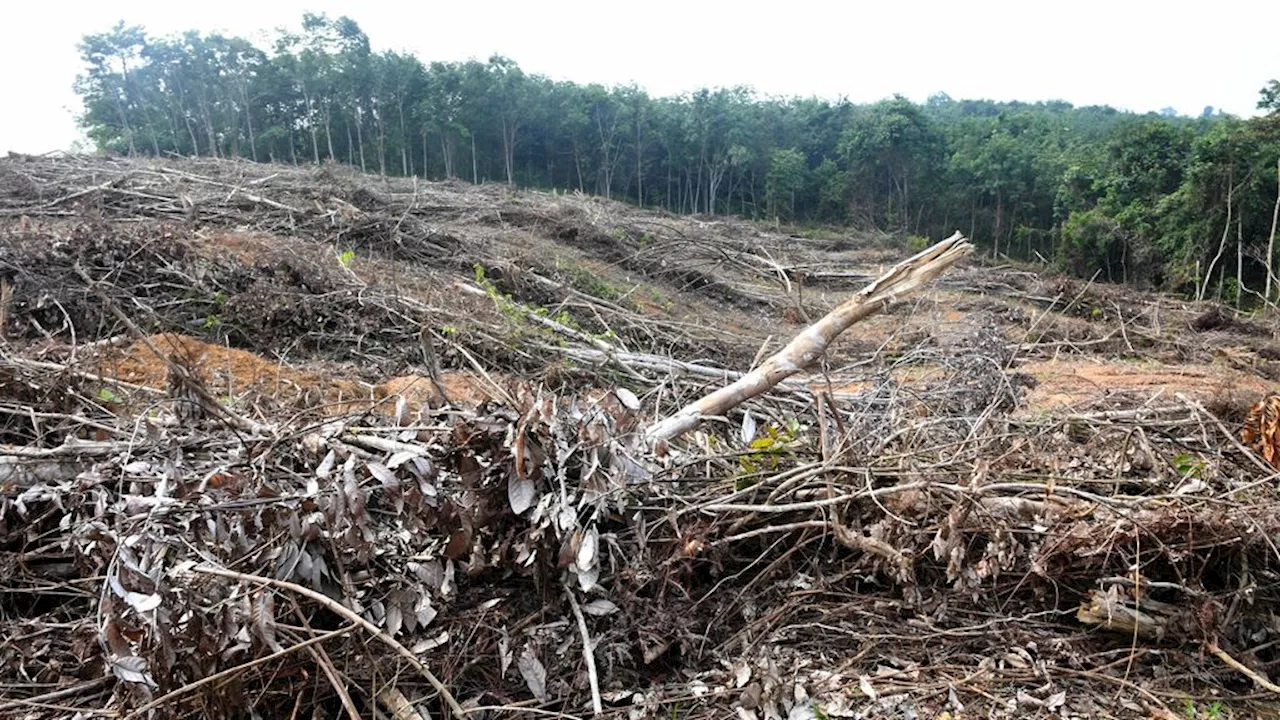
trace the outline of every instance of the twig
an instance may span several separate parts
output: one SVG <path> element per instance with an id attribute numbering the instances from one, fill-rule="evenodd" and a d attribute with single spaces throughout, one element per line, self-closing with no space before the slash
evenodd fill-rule
<path id="1" fill-rule="evenodd" d="M 888 495 L 906 492 L 930 486 L 930 482 L 923 481 L 846 494 L 835 497 L 812 501 L 793 503 L 783 505 L 767 504 L 762 505 L 721 503 L 707 505 L 699 509 L 709 512 L 735 512 L 780 513 L 816 509 L 846 503 L 854 500 L 876 496 Z"/>
<path id="2" fill-rule="evenodd" d="M 308 647 L 307 651 L 315 662 L 321 669 L 333 688 L 338 697 L 350 720 L 361 720 L 359 712 L 346 688 L 327 654 L 323 652 L 323 648 Z"/>
<path id="3" fill-rule="evenodd" d="M 238 429 L 260 436 L 268 429 L 264 426 L 240 415 L 224 405 L 211 395 L 207 389 L 189 377 L 188 371 L 159 350 L 141 330 L 117 305 L 112 298 L 103 291 L 98 282 L 94 280 L 77 264 L 73 269 L 94 293 L 99 296 L 107 307 L 159 360 L 163 362 L 170 373 L 185 378 L 206 407 L 213 410 Z"/>
<path id="4" fill-rule="evenodd" d="M 135 391 L 157 396 L 165 395 L 165 391 L 158 389 L 76 369 L 69 365 L 7 356 L 0 359 L 0 365 L 9 365 L 26 369 L 68 373 L 77 377 L 96 382 L 100 382 Z"/>
<path id="5" fill-rule="evenodd" d="M 1255 453 L 1243 445 L 1225 426 L 1216 416 L 1209 412 L 1197 401 L 1184 393 L 1176 392 L 1175 397 L 1186 404 L 1196 412 L 1209 419 L 1232 444 L 1240 452 L 1265 474 L 1272 475 L 1276 470 L 1270 466 Z"/>
<path id="6" fill-rule="evenodd" d="M 388 685 L 377 693 L 376 699 L 392 711 L 392 720 L 425 720 L 422 716 L 403 693 L 393 685 Z"/>
<path id="7" fill-rule="evenodd" d="M 74 685 L 70 687 L 35 696 L 29 698 L 13 699 L 0 704 L 0 713 L 37 703 L 46 703 L 74 696 L 101 686 L 114 679 L 110 675 Z"/>
<path id="8" fill-rule="evenodd" d="M 357 624 L 410 662 L 440 695 L 455 717 L 465 717 L 467 713 L 443 684 L 415 654 L 371 622 L 325 595 L 305 587 L 290 582 L 207 566 L 196 566 L 190 571 L 228 578 L 240 581 L 267 585 L 287 590 L 305 596 L 314 601 L 323 605 L 329 610 Z"/>
<path id="9" fill-rule="evenodd" d="M 590 638 L 584 615 L 575 596 L 570 588 L 565 584 L 564 590 L 577 621 L 583 644 L 583 655 L 587 670 L 592 697 L 593 715 L 599 716 L 603 712 L 599 681 L 594 656 L 594 648 Z"/>
<path id="10" fill-rule="evenodd" d="M 1206 644 L 1206 649 L 1233 669 L 1245 675 L 1261 687 L 1272 693 L 1280 694 L 1280 687 L 1252 669 L 1239 662 L 1219 647 L 1215 641 L 1209 640 Z"/>
<path id="11" fill-rule="evenodd" d="M 820 528 L 825 529 L 829 527 L 828 521 L 822 520 L 813 520 L 777 525 L 770 525 L 734 535 L 720 538 L 711 543 L 712 547 L 725 545 L 759 536 L 770 534 L 791 532 L 795 530 Z"/>
<path id="12" fill-rule="evenodd" d="M 352 632 L 351 628 L 347 627 L 327 632 L 270 654 L 227 669 L 200 679 L 176 689 L 130 712 L 123 720 L 133 720 L 184 695 L 203 687 L 217 682 L 238 673 L 242 672 L 329 639 Z M 199 568 L 195 568 L 196 571 L 204 571 Z"/>

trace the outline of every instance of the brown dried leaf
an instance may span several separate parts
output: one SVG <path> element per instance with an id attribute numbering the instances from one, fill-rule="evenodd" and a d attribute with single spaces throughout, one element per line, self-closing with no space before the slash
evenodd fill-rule
<path id="1" fill-rule="evenodd" d="M 158 687 L 154 680 L 148 672 L 148 663 L 144 658 L 136 656 L 125 656 L 117 659 L 112 664 L 112 670 L 114 675 L 123 682 L 142 684 L 154 689 Z"/>
<path id="2" fill-rule="evenodd" d="M 518 670 L 532 694 L 541 702 L 545 703 L 550 700 L 546 689 L 547 673 L 545 668 L 538 658 L 534 655 L 530 646 L 526 645 L 516 662 Z"/>
<path id="3" fill-rule="evenodd" d="M 404 616 L 398 602 L 393 599 L 386 607 L 384 630 L 393 638 L 398 635 L 402 627 L 404 620 Z"/>
<path id="4" fill-rule="evenodd" d="M 508 499 L 512 512 L 517 515 L 522 515 L 532 506 L 536 497 L 536 489 L 533 482 L 526 477 L 515 475 L 508 480 L 507 488 Z"/>

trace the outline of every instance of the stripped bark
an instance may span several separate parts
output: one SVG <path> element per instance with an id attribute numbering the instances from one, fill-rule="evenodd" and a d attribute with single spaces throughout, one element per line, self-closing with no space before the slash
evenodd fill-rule
<path id="1" fill-rule="evenodd" d="M 771 389 L 785 379 L 815 362 L 838 336 L 854 324 L 886 308 L 895 300 L 935 278 L 972 251 L 973 247 L 958 230 L 950 237 L 895 266 L 867 287 L 797 335 L 789 344 L 758 367 L 732 383 L 701 398 L 650 427 L 646 432 L 649 443 L 656 443 L 672 439 L 696 427 L 704 417 L 721 415 L 745 401 Z"/>

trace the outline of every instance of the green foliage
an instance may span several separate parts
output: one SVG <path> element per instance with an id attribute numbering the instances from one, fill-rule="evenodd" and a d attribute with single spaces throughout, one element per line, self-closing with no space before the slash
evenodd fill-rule
<path id="1" fill-rule="evenodd" d="M 780 149 L 773 153 L 769 170 L 766 180 L 766 198 L 771 216 L 789 220 L 794 217 L 796 196 L 805 186 L 808 172 L 805 155 L 794 149 Z"/>
<path id="2" fill-rule="evenodd" d="M 1123 240 L 1120 233 L 1121 229 L 1114 219 L 1097 208 L 1085 211 L 1072 213 L 1062 228 L 1058 259 L 1066 270 L 1082 276 L 1098 268 L 1108 268 L 1121 262 Z"/>
<path id="3" fill-rule="evenodd" d="M 1175 470 L 1183 477 L 1201 477 L 1208 465 L 1202 460 L 1194 455 L 1183 453 L 1176 456 L 1173 462 Z"/>
<path id="4" fill-rule="evenodd" d="M 1215 257 L 1218 269 L 1242 263 L 1245 288 L 1260 287 L 1280 150 L 1280 82 L 1273 80 L 1260 90 L 1258 107 L 1267 114 L 1247 121 L 1213 112 L 1198 118 L 1122 112 L 1108 107 L 1074 107 L 1062 101 L 1035 103 L 959 100 L 937 93 L 920 106 L 900 96 L 865 106 L 816 99 L 758 98 L 747 88 L 704 89 L 674 97 L 652 97 L 635 86 L 580 85 L 526 73 L 510 58 L 424 63 L 408 53 L 374 52 L 369 38 L 352 18 L 305 13 L 298 29 L 278 31 L 268 47 L 216 33 L 153 37 L 123 22 L 83 38 L 78 48 L 86 69 L 76 82 L 86 134 L 100 149 L 133 155 L 213 156 L 296 163 L 342 162 L 383 174 L 490 181 L 592 193 L 679 213 L 726 214 L 798 223 L 845 222 L 936 240 L 959 228 L 996 253 L 1024 259 L 1054 258 L 1073 273 L 1117 281 L 1140 281 L 1184 291 L 1198 289 Z M 1229 294 L 1224 278 L 1208 278 L 1217 294 Z"/>
<path id="5" fill-rule="evenodd" d="M 909 235 L 906 240 L 906 244 L 909 251 L 914 254 L 925 250 L 931 243 L 930 239 L 919 235 Z"/>
<path id="6" fill-rule="evenodd" d="M 348 249 L 342 252 L 339 256 L 339 262 L 344 267 L 350 267 L 355 258 L 355 251 Z"/>
<path id="7" fill-rule="evenodd" d="M 547 318 L 565 327 L 586 333 L 567 310 L 562 310 L 552 317 L 547 309 L 542 307 L 530 308 L 516 301 L 508 294 L 501 292 L 487 276 L 487 272 L 483 265 L 478 263 L 473 265 L 475 283 L 480 286 L 494 302 L 499 311 L 513 322 L 523 323 L 530 314 Z M 597 337 L 606 340 L 615 337 L 611 330 Z M 537 331 L 543 331 L 547 329 L 538 324 Z"/>
<path id="8" fill-rule="evenodd" d="M 745 476 L 753 476 L 763 473 L 776 471 L 783 459 L 794 457 L 794 453 L 800 430 L 799 421 L 793 418 L 783 427 L 773 424 L 766 426 L 761 433 L 749 443 L 749 451 L 739 456 L 740 475 Z M 750 484 L 743 476 L 737 484 L 739 489 Z"/>
<path id="9" fill-rule="evenodd" d="M 1219 720 L 1222 718 L 1227 717 L 1224 713 L 1224 707 L 1222 701 L 1215 701 L 1207 706 L 1201 707 L 1191 697 L 1184 700 L 1183 708 L 1185 716 L 1190 720 Z"/>
<path id="10" fill-rule="evenodd" d="M 614 302 L 621 300 L 625 293 L 583 265 L 571 262 L 562 264 L 558 260 L 556 265 L 568 274 L 569 283 L 573 288 L 581 292 L 607 301 Z"/>

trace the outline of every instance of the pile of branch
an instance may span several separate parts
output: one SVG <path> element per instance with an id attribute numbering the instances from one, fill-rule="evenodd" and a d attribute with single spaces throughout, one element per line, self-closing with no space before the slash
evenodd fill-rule
<path id="1" fill-rule="evenodd" d="M 1062 710 L 1089 717 L 1169 711 L 1193 682 L 1245 697 L 1277 675 L 1274 580 L 1280 499 L 1268 466 L 1236 443 L 1229 429 L 1190 398 L 1138 409 L 1027 418 L 1010 413 L 1020 399 L 1005 346 L 987 336 L 941 351 L 942 376 L 910 388 L 886 375 L 849 397 L 786 382 L 819 359 L 840 332 L 943 273 L 969 250 L 959 234 L 892 268 L 766 360 L 735 373 L 601 338 L 532 311 L 526 320 L 560 339 L 545 350 L 613 369 L 572 392 L 514 379 L 478 408 L 446 404 L 316 416 L 226 397 L 204 382 L 194 361 L 154 347 L 169 376 L 167 387 L 145 387 L 106 375 L 88 360 L 121 335 L 141 343 L 165 314 L 163 276 L 226 281 L 204 258 L 183 265 L 153 237 L 110 256 L 86 238 L 48 238 L 49 225 L 7 230 L 6 263 L 35 277 L 38 238 L 82 244 L 75 254 L 49 250 L 62 279 L 43 306 L 36 283 L 17 284 L 0 369 L 0 651 L 1 713 L 238 716 L 250 707 L 264 715 L 497 717 L 510 712 L 720 717 L 927 716 L 981 705 L 1014 716 Z M 27 207 L 35 194 L 50 215 L 89 196 L 121 212 L 176 213 L 159 189 L 122 184 L 73 198 L 44 187 L 33 169 L 27 187 L 9 192 Z M 264 224 L 317 221 L 302 199 L 238 192 Z M 389 323 L 439 321 L 422 301 L 404 297 L 385 304 Z M 491 289 L 476 282 L 457 295 L 496 304 Z M 482 365 L 496 358 L 458 341 L 452 350 Z M 204 174 L 244 172 L 238 164 L 214 164 Z M 129 165 L 129 182 L 158 180 Z M 50 337 L 66 345 L 54 354 L 39 344 Z"/>

